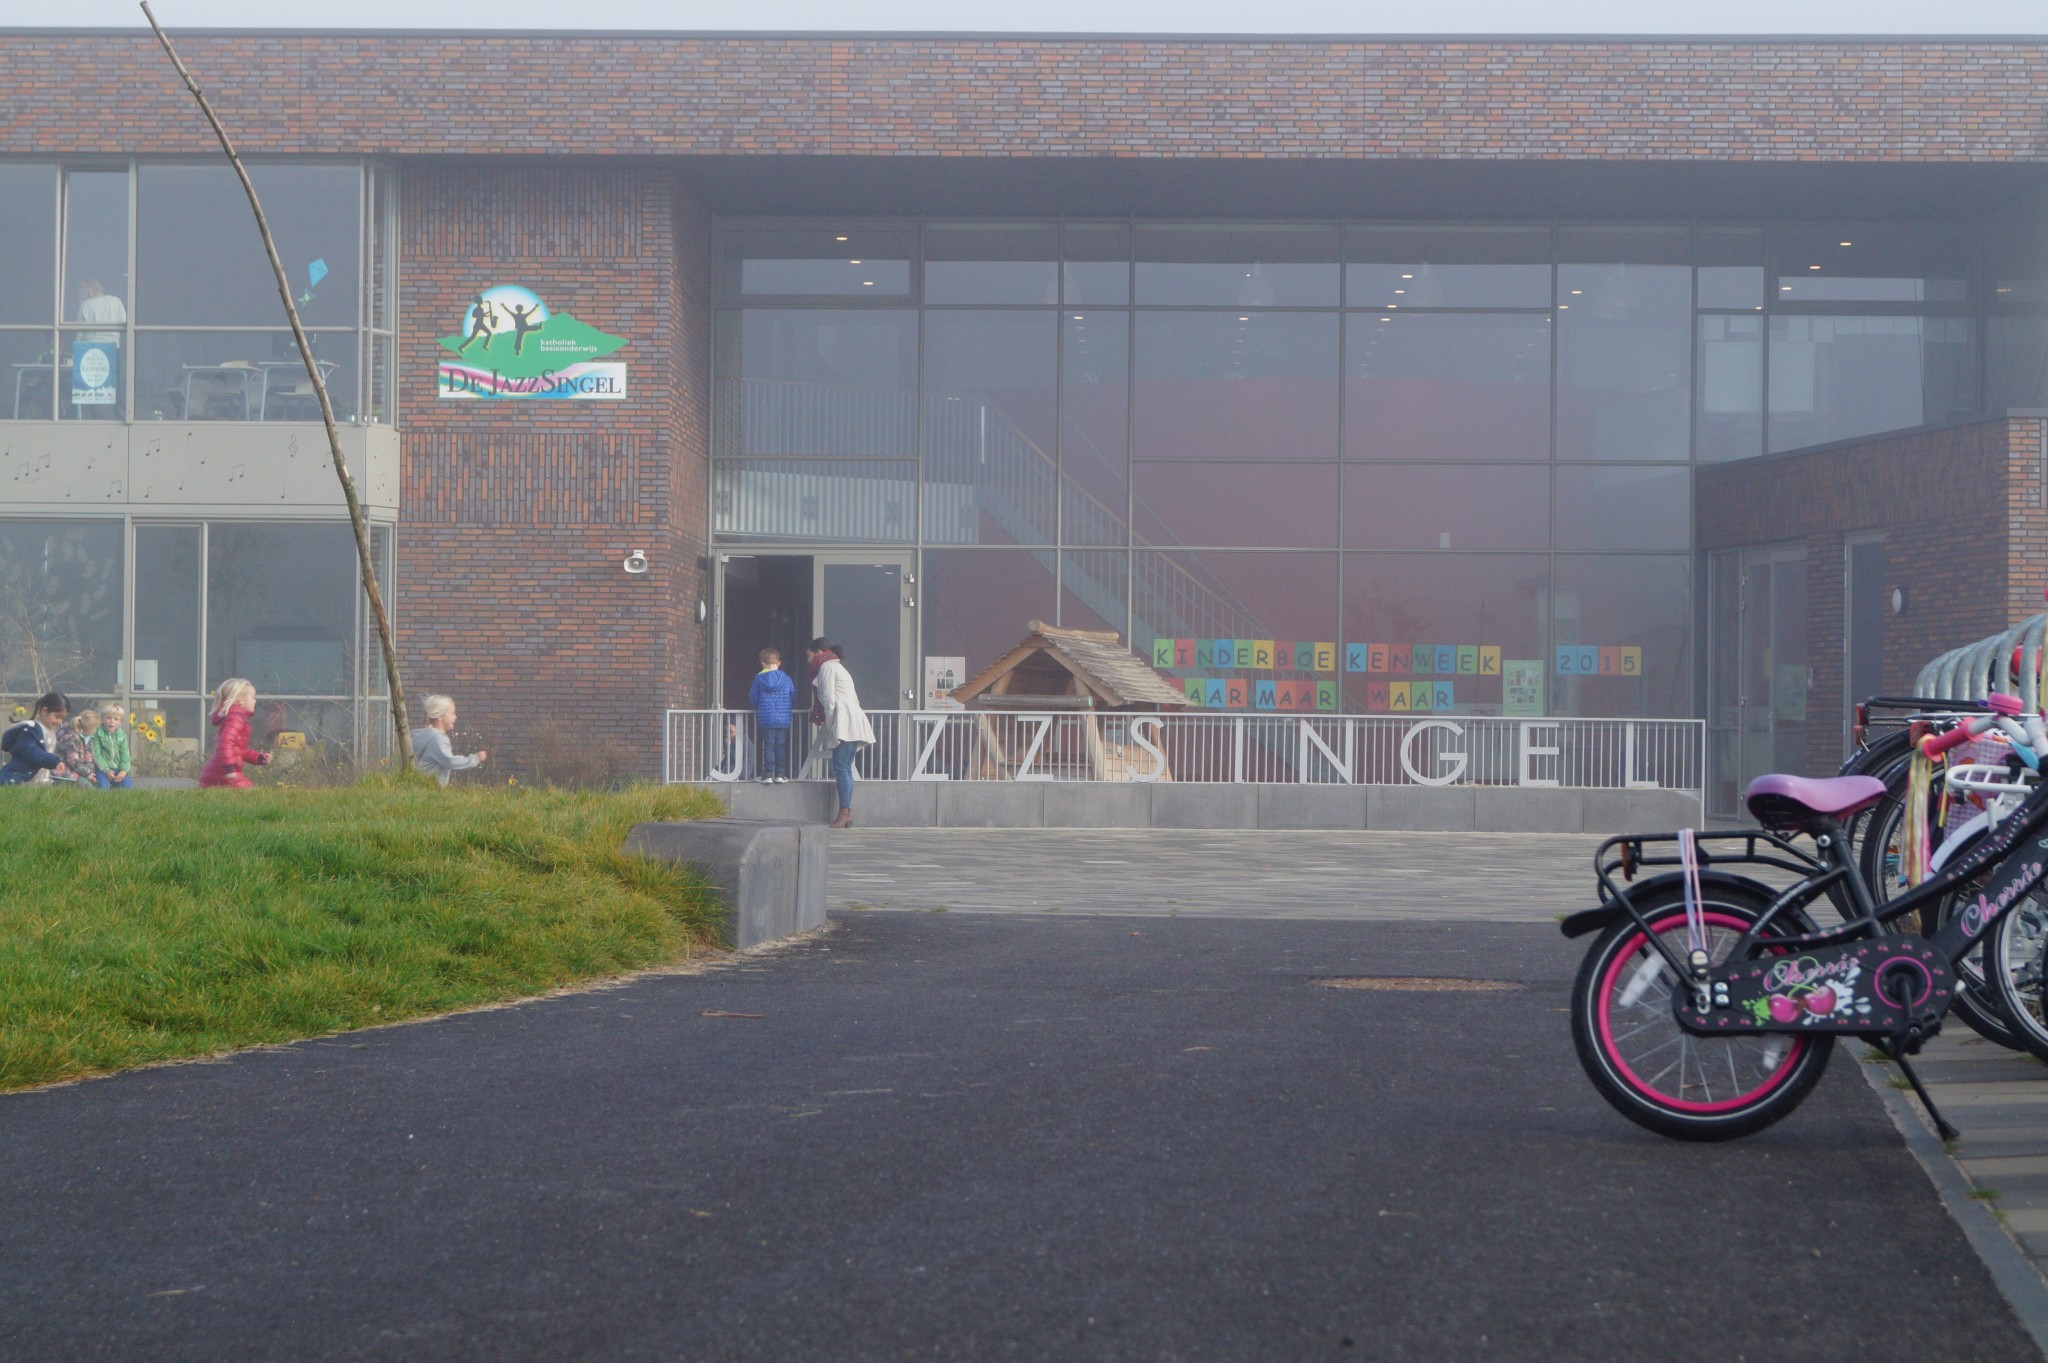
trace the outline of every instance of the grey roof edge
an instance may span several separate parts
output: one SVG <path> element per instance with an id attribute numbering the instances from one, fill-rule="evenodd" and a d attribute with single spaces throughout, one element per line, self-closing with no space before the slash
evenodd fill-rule
<path id="1" fill-rule="evenodd" d="M 483 39 L 488 41 L 645 39 L 687 41 L 977 41 L 998 40 L 1047 43 L 1318 44 L 1466 45 L 1515 44 L 1594 46 L 1653 45 L 1677 46 L 1913 45 L 1930 47 L 2048 45 L 2048 33 L 2022 34 L 1863 33 L 1859 34 L 1755 34 L 1641 33 L 1623 34 L 1471 33 L 1282 33 L 1036 32 L 1025 30 L 814 30 L 508 29 L 485 33 L 462 28 L 315 28 L 175 25 L 166 30 L 193 37 L 406 37 Z M 150 37 L 145 25 L 93 25 L 89 26 L 0 26 L 0 36 Z"/>

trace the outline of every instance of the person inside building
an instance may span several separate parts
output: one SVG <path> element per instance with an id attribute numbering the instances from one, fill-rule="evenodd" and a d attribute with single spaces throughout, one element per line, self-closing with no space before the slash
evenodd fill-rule
<path id="1" fill-rule="evenodd" d="M 70 710 L 69 700 L 64 694 L 53 691 L 43 694 L 35 703 L 33 717 L 13 724 L 0 734 L 0 752 L 6 755 L 5 765 L 0 765 L 0 785 L 18 785 L 68 777 L 69 773 L 56 753 L 59 734 L 66 725 Z"/>
<path id="2" fill-rule="evenodd" d="M 453 753 L 449 735 L 457 723 L 458 716 L 454 700 L 445 694 L 427 695 L 423 703 L 427 724 L 412 730 L 410 736 L 416 770 L 434 777 L 440 786 L 446 787 L 454 772 L 479 768 L 487 759 L 487 751 L 481 750 L 472 755 L 460 756 Z"/>
<path id="3" fill-rule="evenodd" d="M 88 277 L 80 281 L 77 321 L 104 327 L 124 327 L 128 319 L 124 304 L 119 298 L 105 292 L 98 278 Z M 117 343 L 122 339 L 120 330 L 82 332 L 80 340 L 103 343 Z"/>
<path id="4" fill-rule="evenodd" d="M 843 651 L 821 636 L 809 645 L 808 658 L 816 669 L 814 713 L 821 716 L 819 742 L 829 750 L 831 770 L 838 798 L 838 812 L 830 827 L 845 828 L 853 825 L 852 797 L 855 761 L 862 746 L 875 742 L 873 729 L 859 702 L 855 684 L 843 660 Z"/>

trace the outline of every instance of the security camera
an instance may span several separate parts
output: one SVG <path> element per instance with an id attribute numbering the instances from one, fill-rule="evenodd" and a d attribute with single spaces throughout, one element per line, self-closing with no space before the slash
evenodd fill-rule
<path id="1" fill-rule="evenodd" d="M 630 575 L 638 575 L 648 573 L 650 566 L 649 561 L 644 553 L 636 548 L 625 558 L 622 565 L 624 571 Z"/>

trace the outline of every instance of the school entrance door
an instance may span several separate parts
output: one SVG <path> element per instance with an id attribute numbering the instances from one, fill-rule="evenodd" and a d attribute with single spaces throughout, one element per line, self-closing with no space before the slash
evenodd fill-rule
<path id="1" fill-rule="evenodd" d="M 782 653 L 784 668 L 797 682 L 800 701 L 808 703 L 809 691 L 803 646 L 820 635 L 842 646 L 864 708 L 874 712 L 913 708 L 916 694 L 914 665 L 916 588 L 910 553 L 856 551 L 812 554 L 721 553 L 717 562 L 716 593 L 718 657 L 714 673 L 721 689 L 716 703 L 726 708 L 745 708 L 760 649 L 774 647 Z"/>
<path id="2" fill-rule="evenodd" d="M 1740 795 L 1750 781 L 1765 773 L 1832 774 L 1808 769 L 1809 660 L 1806 633 L 1807 565 L 1803 545 L 1719 551 L 1709 555 L 1709 761 L 1708 814 L 1722 817 L 1741 816 Z"/>

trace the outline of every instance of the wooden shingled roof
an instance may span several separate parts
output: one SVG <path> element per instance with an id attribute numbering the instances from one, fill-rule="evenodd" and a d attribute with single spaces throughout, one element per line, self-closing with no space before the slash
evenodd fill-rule
<path id="1" fill-rule="evenodd" d="M 979 696 L 1002 697 L 1012 704 L 1022 704 L 1025 697 L 1072 697 L 1088 699 L 1096 707 L 1115 709 L 1184 708 L 1188 702 L 1183 690 L 1170 684 L 1137 655 L 1125 648 L 1118 632 L 1058 628 L 1033 619 L 1026 638 L 951 694 L 962 704 Z"/>

